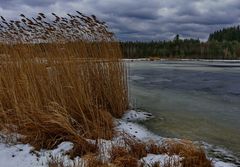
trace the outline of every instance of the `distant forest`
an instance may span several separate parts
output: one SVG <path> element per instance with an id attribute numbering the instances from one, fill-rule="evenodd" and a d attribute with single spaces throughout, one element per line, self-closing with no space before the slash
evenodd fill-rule
<path id="1" fill-rule="evenodd" d="M 121 42 L 121 45 L 123 52 L 125 58 L 148 58 L 152 57 L 163 58 L 174 58 L 205 59 L 240 59 L 240 27 L 239 26 L 235 27 L 226 28 L 215 32 L 209 35 L 209 38 L 207 42 L 202 42 L 198 39 L 183 39 L 185 40 L 180 39 L 178 34 L 172 41 L 161 41 L 141 42 L 135 41 L 137 42 Z"/>

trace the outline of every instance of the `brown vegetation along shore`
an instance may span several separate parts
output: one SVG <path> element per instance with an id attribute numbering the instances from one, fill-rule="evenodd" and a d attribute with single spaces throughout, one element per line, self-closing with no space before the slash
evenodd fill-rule
<path id="1" fill-rule="evenodd" d="M 26 137 L 22 140 L 31 144 L 37 148 L 52 148 L 61 142 L 67 140 L 76 143 L 84 152 L 92 148 L 85 140 L 85 138 L 95 139 L 102 138 L 110 139 L 113 135 L 113 125 L 112 116 L 117 117 L 121 117 L 124 112 L 128 107 L 127 87 L 126 76 L 126 69 L 124 63 L 120 60 L 122 56 L 119 45 L 115 40 L 112 33 L 108 31 L 105 23 L 101 22 L 94 16 L 88 17 L 77 11 L 77 15 L 72 15 L 68 14 L 68 17 L 60 17 L 53 13 L 55 20 L 49 20 L 45 14 L 41 13 L 35 18 L 30 19 L 21 14 L 21 19 L 7 21 L 2 17 L 0 33 L 0 50 L 1 54 L 0 67 L 0 129 L 6 131 L 20 133 Z"/>
<path id="2" fill-rule="evenodd" d="M 98 154 L 94 153 L 89 153 L 84 156 L 79 160 L 74 162 L 73 167 L 212 167 L 213 165 L 212 161 L 207 158 L 205 153 L 203 149 L 195 145 L 191 141 L 185 140 L 178 140 L 178 141 L 171 139 L 165 141 L 159 145 L 152 141 L 144 142 L 137 140 L 130 136 L 122 134 L 123 138 L 121 144 L 113 144 L 110 148 L 106 154 L 110 154 L 108 158 L 101 158 Z M 64 164 L 64 159 L 60 157 L 52 157 L 48 162 L 48 167 L 68 167 L 68 165 Z M 151 157 L 158 156 L 159 159 L 151 160 L 150 156 Z"/>

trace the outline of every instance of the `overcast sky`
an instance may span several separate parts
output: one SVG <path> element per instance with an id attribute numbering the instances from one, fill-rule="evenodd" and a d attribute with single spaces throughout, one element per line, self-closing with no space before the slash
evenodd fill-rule
<path id="1" fill-rule="evenodd" d="M 177 34 L 184 38 L 198 38 L 205 41 L 208 37 L 209 33 L 221 28 L 239 24 L 240 20 L 240 0 L 0 0 L 0 15 L 1 15 L 7 18 L 14 18 L 21 13 L 31 16 L 37 13 L 42 12 L 49 13 L 54 12 L 60 15 L 63 15 L 67 13 L 74 13 L 75 9 L 87 14 L 93 14 L 102 20 L 106 21 L 116 35 L 121 40 L 165 40 L 172 39 Z"/>

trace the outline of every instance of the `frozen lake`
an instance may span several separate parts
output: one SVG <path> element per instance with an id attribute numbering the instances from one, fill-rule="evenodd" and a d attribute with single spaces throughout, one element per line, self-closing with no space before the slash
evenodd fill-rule
<path id="1" fill-rule="evenodd" d="M 233 152 L 236 156 L 240 157 L 240 70 L 240 62 L 223 62 L 219 61 L 215 62 L 197 61 L 157 61 L 153 62 L 141 61 L 129 62 L 130 69 L 129 73 L 130 77 L 130 90 L 131 96 L 134 100 L 137 106 L 154 114 L 155 118 L 143 124 L 152 131 L 164 137 L 173 137 L 189 139 L 197 141 L 203 141 L 224 148 Z"/>

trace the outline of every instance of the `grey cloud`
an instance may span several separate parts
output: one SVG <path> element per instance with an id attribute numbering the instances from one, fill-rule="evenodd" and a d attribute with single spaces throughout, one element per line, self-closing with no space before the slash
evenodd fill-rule
<path id="1" fill-rule="evenodd" d="M 61 15 L 78 10 L 88 14 L 94 14 L 103 20 L 107 22 L 120 40 L 165 40 L 172 39 L 176 33 L 185 38 L 199 38 L 203 40 L 207 39 L 209 33 L 221 28 L 239 24 L 240 18 L 240 0 L 160 0 L 140 0 L 136 1 L 132 0 L 67 0 L 69 1 L 61 0 L 10 0 L 6 1 L 0 0 L 0 14 L 11 18 L 21 13 L 25 13 L 30 15 L 41 11 L 49 13 L 54 12 Z"/>
<path id="2" fill-rule="evenodd" d="M 55 3 L 55 1 L 53 0 L 26 0 L 1 0 L 0 3 L 1 5 L 0 6 L 5 9 L 9 9 L 10 10 L 16 7 L 16 8 L 19 7 L 19 8 L 23 5 L 25 5 L 33 7 L 46 7 L 50 5 Z"/>

